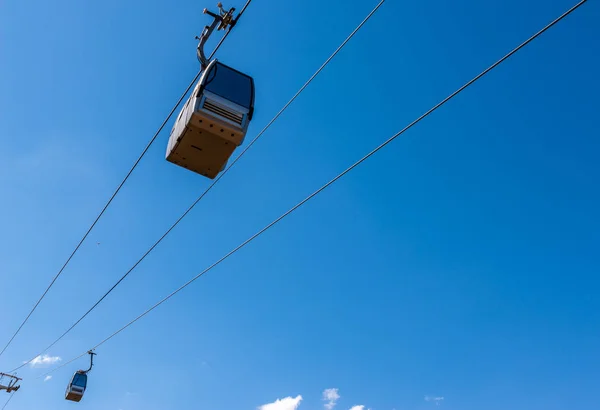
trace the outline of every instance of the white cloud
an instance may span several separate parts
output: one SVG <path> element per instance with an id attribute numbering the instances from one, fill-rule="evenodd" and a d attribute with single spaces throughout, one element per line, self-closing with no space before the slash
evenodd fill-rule
<path id="1" fill-rule="evenodd" d="M 35 358 L 29 363 L 30 367 L 41 367 L 45 366 L 52 365 L 62 360 L 61 357 L 57 356 L 42 355 Z"/>
<path id="2" fill-rule="evenodd" d="M 258 410 L 296 410 L 299 406 L 303 396 L 299 395 L 294 398 L 288 397 L 281 399 L 277 399 L 275 402 L 263 405 L 258 407 Z"/>
<path id="3" fill-rule="evenodd" d="M 44 379 L 44 382 L 46 382 L 50 380 L 51 378 L 52 380 L 52 376 L 51 375 L 47 375 Z"/>
<path id="4" fill-rule="evenodd" d="M 429 402 L 433 402 L 437 405 L 441 405 L 440 404 L 444 399 L 444 397 L 442 396 L 425 396 L 425 401 Z"/>
<path id="5" fill-rule="evenodd" d="M 329 388 L 324 390 L 322 394 L 323 398 L 323 401 L 326 401 L 326 404 L 323 406 L 328 410 L 332 410 L 335 406 L 340 397 L 339 393 L 337 388 Z"/>
<path id="6" fill-rule="evenodd" d="M 356 405 L 352 407 L 351 406 L 350 410 L 364 410 L 365 406 L 363 405 Z"/>

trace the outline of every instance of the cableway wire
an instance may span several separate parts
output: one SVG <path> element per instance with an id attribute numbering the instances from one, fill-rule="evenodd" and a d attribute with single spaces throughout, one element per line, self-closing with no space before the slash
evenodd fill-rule
<path id="1" fill-rule="evenodd" d="M 317 70 L 282 108 L 277 113 L 257 135 L 246 147 L 227 167 L 213 182 L 187 209 L 171 226 L 135 263 L 99 300 L 94 303 L 91 308 L 60 336 L 41 352 L 12 371 L 13 372 L 25 366 L 37 357 L 50 349 L 70 332 L 104 300 L 172 231 L 207 194 L 219 181 L 238 161 L 271 126 L 308 86 L 351 39 L 375 13 L 383 4 L 386 0 L 380 0 L 376 7 L 372 10 L 352 32 L 338 47 Z"/>
<path id="2" fill-rule="evenodd" d="M 34 312 L 42 300 L 43 300 L 58 278 L 63 272 L 81 246 L 115 198 L 140 162 L 172 116 L 189 91 L 201 75 L 201 70 L 195 76 L 170 112 L 148 143 L 109 199 L 79 242 L 53 279 L 15 332 L 7 343 L 0 352 L 0 357 L 10 345 Z M 233 27 L 231 27 L 225 33 L 218 43 L 208 59 L 212 59 L 214 55 L 220 47 L 230 32 Z M 237 22 L 252 0 L 248 0 L 234 21 Z"/>
<path id="3" fill-rule="evenodd" d="M 92 349 L 96 349 L 129 327 L 178 293 L 199 278 L 238 251 L 310 200 L 382 149 L 408 130 L 420 122 L 460 93 L 524 47 L 550 28 L 570 14 L 582 5 L 589 0 L 582 0 L 504 56 L 458 89 L 398 132 L 385 141 L 328 182 L 256 233 L 221 258 L 164 298 L 93 347 Z M 86 355 L 87 351 L 82 354 L 47 372 L 37 377 L 38 378 L 43 377 L 61 368 Z"/>
<path id="4" fill-rule="evenodd" d="M 9 403 L 12 399 L 15 393 L 16 392 L 12 392 L 7 400 L 3 406 L 2 409 L 3 410 L 7 407 Z"/>

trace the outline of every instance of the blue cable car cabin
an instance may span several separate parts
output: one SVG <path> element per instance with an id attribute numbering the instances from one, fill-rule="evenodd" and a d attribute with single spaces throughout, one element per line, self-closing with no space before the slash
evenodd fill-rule
<path id="1" fill-rule="evenodd" d="M 87 375 L 85 371 L 80 370 L 75 373 L 71 381 L 67 387 L 65 399 L 68 400 L 78 402 L 81 400 L 86 389 L 87 381 Z"/>
<path id="2" fill-rule="evenodd" d="M 242 144 L 254 112 L 254 83 L 253 78 L 217 61 L 213 60 L 208 64 L 195 88 L 179 114 L 171 132 L 166 154 L 166 160 L 207 177 L 213 179 L 224 169 L 235 148 Z"/>

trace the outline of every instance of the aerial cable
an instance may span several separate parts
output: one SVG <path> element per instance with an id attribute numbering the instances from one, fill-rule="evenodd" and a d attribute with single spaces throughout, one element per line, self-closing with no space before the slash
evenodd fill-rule
<path id="1" fill-rule="evenodd" d="M 86 317 L 133 271 L 171 232 L 207 194 L 219 181 L 238 161 L 251 147 L 271 126 L 293 102 L 341 50 L 349 41 L 375 13 L 386 0 L 381 0 L 377 5 L 340 45 L 294 95 L 267 124 L 248 145 L 211 184 L 186 210 L 171 226 L 135 263 L 107 292 L 90 307 L 86 313 L 82 316 L 68 329 L 41 352 L 37 355 L 13 369 L 13 372 L 25 366 L 37 357 L 50 349 L 70 332 Z"/>
<path id="2" fill-rule="evenodd" d="M 3 406 L 2 409 L 3 410 L 7 407 L 10 401 L 11 401 L 15 394 L 15 392 L 12 392 L 7 400 Z"/>
<path id="3" fill-rule="evenodd" d="M 141 153 L 135 162 L 102 209 L 86 232 L 77 245 L 43 293 L 15 332 L 0 352 L 0 356 L 4 353 L 27 322 L 56 281 L 65 269 L 86 239 L 122 188 L 140 162 L 172 116 L 189 91 L 201 75 L 201 70 L 195 76 L 179 99 Z M 220 47 L 252 0 L 247 0 L 243 8 L 223 36 L 209 57 L 211 59 Z"/>
<path id="4" fill-rule="evenodd" d="M 211 265 L 164 298 L 93 347 L 92 349 L 96 349 L 129 327 L 155 309 L 235 253 L 258 237 L 313 198 L 379 151 L 385 147 L 401 135 L 424 119 L 492 70 L 542 34 L 574 11 L 589 0 L 581 0 L 581 1 L 558 17 L 500 59 L 438 103 L 415 120 L 382 143 L 318 189 L 256 233 Z M 86 355 L 88 351 L 64 363 L 37 377 L 38 378 L 43 377 L 61 368 Z"/>

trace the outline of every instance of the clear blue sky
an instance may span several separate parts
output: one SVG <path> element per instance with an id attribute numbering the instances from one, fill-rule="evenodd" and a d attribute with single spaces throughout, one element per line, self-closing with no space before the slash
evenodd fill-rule
<path id="1" fill-rule="evenodd" d="M 64 401 L 64 389 L 73 372 L 87 365 L 84 359 L 54 373 L 51 380 L 34 379 L 47 368 L 23 368 L 23 384 L 8 410 L 81 408 L 91 410 L 250 409 L 288 397 L 303 396 L 298 410 L 323 409 L 322 391 L 338 388 L 337 410 L 363 405 L 374 410 L 467 410 L 596 409 L 600 369 L 600 251 L 599 181 L 600 3 L 592 1 L 397 141 L 172 300 L 99 349 L 85 398 L 78 405 Z M 209 21 L 200 11 L 212 1 L 3 1 L 0 14 L 0 259 L 1 343 L 7 340 L 52 278 L 197 70 L 194 38 Z M 389 1 L 269 131 L 169 237 L 87 320 L 48 353 L 65 361 L 80 354 L 210 264 L 574 4 L 574 0 L 481 2 L 475 0 Z M 51 342 L 105 292 L 209 184 L 208 180 L 164 160 L 170 122 L 95 230 L 13 344 L 0 359 L 0 370 L 10 370 Z M 254 1 L 218 55 L 222 61 L 254 76 L 257 85 L 256 112 L 247 141 L 258 132 L 375 5 L 376 1 Z"/>

